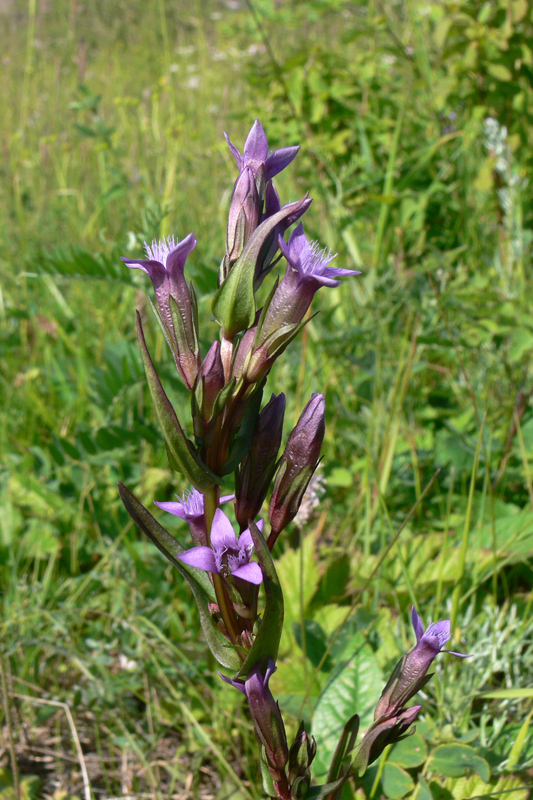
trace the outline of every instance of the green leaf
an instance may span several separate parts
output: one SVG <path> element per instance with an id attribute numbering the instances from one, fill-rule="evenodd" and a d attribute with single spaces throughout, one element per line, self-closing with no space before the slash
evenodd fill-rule
<path id="1" fill-rule="evenodd" d="M 185 436 L 175 412 L 162 386 L 155 369 L 146 345 L 140 316 L 137 311 L 137 333 L 146 373 L 147 379 L 159 422 L 163 431 L 170 463 L 173 469 L 181 471 L 197 490 L 201 492 L 209 490 L 216 484 L 222 482 L 201 461 L 190 442 Z"/>
<path id="2" fill-rule="evenodd" d="M 425 742 L 423 738 L 420 734 L 416 732 L 392 746 L 388 756 L 388 761 L 398 765 L 409 769 L 421 765 L 426 760 L 427 754 L 427 750 Z"/>
<path id="3" fill-rule="evenodd" d="M 263 245 L 276 226 L 286 218 L 297 211 L 307 199 L 307 195 L 301 200 L 287 205 L 260 224 L 251 235 L 243 251 L 217 292 L 213 302 L 213 314 L 224 330 L 226 338 L 233 339 L 237 333 L 251 327 L 254 323 L 256 311 L 254 289 L 254 279 L 257 260 Z"/>
<path id="4" fill-rule="evenodd" d="M 202 629 L 208 645 L 211 651 L 219 663 L 228 669 L 235 670 L 240 666 L 241 661 L 237 653 L 228 642 L 217 626 L 209 609 L 208 604 L 214 600 L 214 593 L 213 588 L 206 573 L 202 571 L 178 561 L 176 557 L 183 549 L 175 539 L 165 530 L 142 504 L 123 484 L 119 482 L 118 487 L 121 498 L 129 514 L 137 525 L 165 556 L 188 582 L 192 590 L 199 612 Z"/>
<path id="5" fill-rule="evenodd" d="M 348 721 L 345 726 L 333 755 L 326 779 L 327 783 L 334 782 L 339 778 L 347 775 L 351 762 L 351 757 L 356 741 L 359 728 L 359 717 L 356 713 Z"/>
<path id="6" fill-rule="evenodd" d="M 315 773 L 320 776 L 326 773 L 347 719 L 357 713 L 361 720 L 361 727 L 365 728 L 372 722 L 374 709 L 383 688 L 384 680 L 379 664 L 372 650 L 361 634 L 357 633 L 350 643 L 351 659 L 340 664 L 332 674 L 319 699 L 313 717 L 313 729 L 316 733 L 318 751 L 314 764 Z"/>
<path id="7" fill-rule="evenodd" d="M 338 789 L 342 786 L 346 779 L 345 775 L 332 783 L 327 783 L 322 785 L 311 787 L 304 796 L 304 800 L 320 800 L 320 798 L 329 797 L 335 797 Z"/>
<path id="8" fill-rule="evenodd" d="M 476 771 L 483 781 L 487 782 L 490 777 L 490 767 L 486 760 L 477 755 L 474 749 L 467 745 L 456 743 L 439 745 L 431 755 L 431 773 L 441 775 L 448 777 L 456 777 L 463 776 L 472 771 Z"/>
<path id="9" fill-rule="evenodd" d="M 510 70 L 502 64 L 488 64 L 487 69 L 488 73 L 498 80 L 504 82 L 508 82 L 512 80 L 512 74 Z"/>
<path id="10" fill-rule="evenodd" d="M 245 660 L 234 677 L 246 676 L 256 664 L 260 664 L 262 671 L 264 672 L 271 657 L 276 662 L 283 627 L 284 615 L 284 607 L 283 594 L 274 563 L 264 537 L 255 523 L 251 522 L 249 529 L 254 543 L 255 549 L 263 574 L 263 582 L 266 598 L 265 607 L 258 633 L 254 643 Z"/>
<path id="11" fill-rule="evenodd" d="M 408 792 L 412 792 L 414 788 L 414 782 L 410 775 L 403 769 L 397 765 L 387 762 L 384 767 L 382 775 L 382 785 L 385 795 L 392 800 L 401 800 Z"/>
<path id="12" fill-rule="evenodd" d="M 533 698 L 533 688 L 510 688 L 508 689 L 503 689 L 481 694 L 478 696 L 489 699 L 514 699 Z"/>

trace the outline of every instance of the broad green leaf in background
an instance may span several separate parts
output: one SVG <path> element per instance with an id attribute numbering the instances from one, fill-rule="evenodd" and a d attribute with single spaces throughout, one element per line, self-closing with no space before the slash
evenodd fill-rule
<path id="1" fill-rule="evenodd" d="M 375 706 L 379 698 L 385 682 L 380 668 L 374 653 L 361 634 L 357 633 L 345 649 L 345 658 L 333 672 L 319 699 L 314 712 L 312 721 L 313 733 L 317 740 L 318 750 L 314 765 L 315 774 L 320 778 L 326 774 L 334 751 L 347 720 L 355 713 L 359 714 L 362 729 L 366 728 L 372 720 Z"/>
<path id="2" fill-rule="evenodd" d="M 477 772 L 483 781 L 488 781 L 490 777 L 490 769 L 489 765 L 485 759 L 477 755 L 474 748 L 464 744 L 455 743 L 439 745 L 432 753 L 431 757 L 429 771 L 433 774 L 454 777 L 464 776 L 473 771 Z"/>

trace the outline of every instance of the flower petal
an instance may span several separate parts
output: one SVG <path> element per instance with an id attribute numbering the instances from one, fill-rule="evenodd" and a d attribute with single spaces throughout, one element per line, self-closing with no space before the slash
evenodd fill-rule
<path id="1" fill-rule="evenodd" d="M 227 133 L 224 133 L 224 136 L 229 147 L 237 163 L 240 172 L 243 166 L 243 159 L 240 152 L 231 142 Z"/>
<path id="2" fill-rule="evenodd" d="M 213 551 L 210 547 L 198 546 L 190 549 L 177 556 L 177 558 L 185 563 L 211 573 L 219 573 L 216 565 Z"/>
<path id="3" fill-rule="evenodd" d="M 249 562 L 231 573 L 233 576 L 241 579 L 256 585 L 260 585 L 263 580 L 263 576 L 261 568 L 257 562 Z"/>
<path id="4" fill-rule="evenodd" d="M 247 137 L 244 148 L 244 163 L 249 166 L 259 165 L 267 160 L 268 150 L 268 143 L 264 129 L 258 119 L 256 119 Z"/>
<path id="5" fill-rule="evenodd" d="M 234 529 L 229 519 L 221 509 L 217 508 L 214 516 L 211 533 L 211 543 L 213 548 L 220 548 L 226 546 L 236 546 L 237 541 Z"/>
<path id="6" fill-rule="evenodd" d="M 411 611 L 411 617 L 413 626 L 417 641 L 417 643 L 420 641 L 424 633 L 424 628 L 421 619 L 413 604 Z"/>
<path id="7" fill-rule="evenodd" d="M 190 233 L 182 240 L 178 244 L 168 255 L 166 261 L 166 268 L 168 273 L 171 277 L 176 270 L 180 275 L 183 271 L 186 260 L 189 255 L 196 246 L 197 242 L 193 233 Z"/>
<path id="8" fill-rule="evenodd" d="M 270 180 L 292 162 L 300 150 L 300 146 L 291 146 L 293 147 L 282 148 L 275 151 L 272 155 L 267 158 L 265 163 L 267 180 Z"/>
<path id="9" fill-rule="evenodd" d="M 154 501 L 155 505 L 156 505 L 163 510 L 178 517 L 185 520 L 187 515 L 183 503 L 174 501 L 166 502 L 162 502 Z"/>

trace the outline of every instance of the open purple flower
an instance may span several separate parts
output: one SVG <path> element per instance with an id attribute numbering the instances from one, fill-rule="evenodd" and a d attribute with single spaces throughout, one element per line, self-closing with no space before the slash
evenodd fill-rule
<path id="1" fill-rule="evenodd" d="M 204 496 L 193 487 L 192 490 L 186 491 L 178 501 L 161 502 L 155 501 L 156 505 L 163 510 L 184 520 L 188 523 L 191 533 L 195 545 L 207 545 L 207 534 L 204 511 Z M 221 503 L 229 502 L 234 499 L 235 495 L 227 495 L 220 498 Z"/>
<path id="2" fill-rule="evenodd" d="M 443 649 L 444 644 L 450 639 L 451 633 L 451 625 L 450 620 L 444 620 L 439 622 L 431 623 L 425 631 L 421 619 L 414 606 L 412 606 L 411 613 L 412 622 L 417 641 L 415 648 L 408 655 L 412 661 L 416 661 L 420 664 L 425 666 L 425 670 L 427 670 L 432 661 L 439 652 L 446 652 L 464 658 L 470 656 L 463 654 Z"/>
<path id="3" fill-rule="evenodd" d="M 297 324 L 302 321 L 316 293 L 322 286 L 337 287 L 340 283 L 339 278 L 343 276 L 361 274 L 357 271 L 329 266 L 335 256 L 325 250 L 320 250 L 317 243 L 310 242 L 305 235 L 302 223 L 299 223 L 290 236 L 287 244 L 281 236 L 278 243 L 287 262 L 286 273 L 276 290 L 266 314 L 262 329 L 261 341 L 284 325 Z"/>
<path id="4" fill-rule="evenodd" d="M 149 275 L 153 282 L 157 304 L 167 340 L 173 353 L 178 371 L 188 389 L 192 391 L 200 363 L 200 355 L 198 343 L 195 304 L 184 276 L 184 269 L 187 257 L 196 246 L 195 236 L 191 233 L 179 243 L 172 236 L 158 241 L 154 239 L 151 246 L 145 243 L 146 259 L 135 259 L 121 258 L 128 267 L 141 269 Z M 173 314 L 171 300 L 171 296 L 177 307 L 177 314 Z M 175 319 L 179 325 L 176 330 Z"/>
<path id="5" fill-rule="evenodd" d="M 237 538 L 231 522 L 221 509 L 217 509 L 214 516 L 211 532 L 211 546 L 197 546 L 185 551 L 177 557 L 181 561 L 202 570 L 227 577 L 232 576 L 256 585 L 260 584 L 263 579 L 261 568 L 258 563 L 250 561 L 254 546 L 250 531 L 246 530 Z M 256 526 L 262 531 L 263 522 L 259 521 Z"/>
<path id="6" fill-rule="evenodd" d="M 245 143 L 243 155 L 231 142 L 226 132 L 224 136 L 241 172 L 248 166 L 256 178 L 259 171 L 263 165 L 265 182 L 270 180 L 292 162 L 301 147 L 297 146 L 279 149 L 269 154 L 268 143 L 265 132 L 260 122 L 256 119 L 249 133 Z"/>

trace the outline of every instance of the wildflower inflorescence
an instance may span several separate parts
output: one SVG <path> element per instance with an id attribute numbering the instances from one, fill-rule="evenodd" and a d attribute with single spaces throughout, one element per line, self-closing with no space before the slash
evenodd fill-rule
<path id="1" fill-rule="evenodd" d="M 282 206 L 272 179 L 296 158 L 298 145 L 270 151 L 262 125 L 256 119 L 241 153 L 225 135 L 239 170 L 231 198 L 224 251 L 212 311 L 221 333 L 202 357 L 200 345 L 198 310 L 194 288 L 185 278 L 186 262 L 197 244 L 192 232 L 180 241 L 171 236 L 145 246 L 145 259 L 123 258 L 128 267 L 143 270 L 152 279 L 155 295 L 154 311 L 174 359 L 179 376 L 190 395 L 193 441 L 186 435 L 184 427 L 162 385 L 147 347 L 140 313 L 137 318 L 138 339 L 156 412 L 164 435 L 170 467 L 184 475 L 192 487 L 175 501 L 156 501 L 157 507 L 187 522 L 193 546 L 181 545 L 122 484 L 118 485 L 125 507 L 138 525 L 183 576 L 193 590 L 206 640 L 216 660 L 234 676 L 222 678 L 245 695 L 258 740 L 265 793 L 282 800 L 302 800 L 309 790 L 316 743 L 302 725 L 290 747 L 281 712 L 268 683 L 275 669 L 284 616 L 283 594 L 271 553 L 280 534 L 297 516 L 317 468 L 325 430 L 325 401 L 323 393 L 313 393 L 281 451 L 286 400 L 284 394 L 274 395 L 263 405 L 263 390 L 271 368 L 310 319 L 308 312 L 319 289 L 339 287 L 341 277 L 356 275 L 356 271 L 332 265 L 335 256 L 306 237 L 301 219 L 311 205 L 309 196 Z M 435 623 L 425 631 L 413 608 L 417 646 L 398 663 L 378 703 L 374 723 L 355 748 L 358 725 L 356 714 L 347 723 L 337 749 L 344 757 L 334 759 L 328 775 L 329 791 L 314 791 L 317 797 L 333 798 L 350 774 L 361 774 L 386 746 L 406 733 L 421 707 L 404 708 L 405 704 L 428 679 L 427 670 L 449 636 L 449 622 Z M 283 258 L 285 273 L 273 280 L 262 308 L 257 303 L 257 290 Z M 220 495 L 231 474 L 235 480 L 235 494 Z M 257 520 L 268 497 L 268 521 Z M 261 614 L 258 601 L 264 592 Z M 286 241 L 286 232 L 296 225 Z"/>

